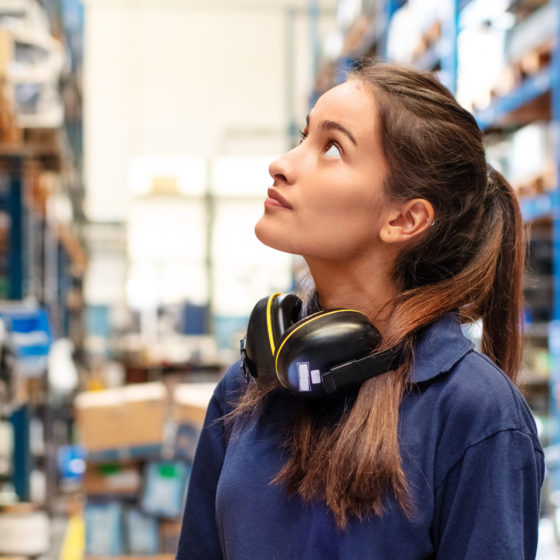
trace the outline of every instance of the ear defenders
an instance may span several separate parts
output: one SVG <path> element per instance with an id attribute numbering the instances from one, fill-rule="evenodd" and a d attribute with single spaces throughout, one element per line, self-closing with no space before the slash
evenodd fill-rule
<path id="1" fill-rule="evenodd" d="M 302 306 L 301 300 L 293 294 L 276 293 L 258 301 L 251 314 L 245 338 L 241 342 L 242 364 L 246 375 L 254 378 L 259 385 L 276 378 L 280 385 L 292 393 L 305 398 L 317 399 L 363 382 L 368 379 L 394 369 L 404 362 L 405 357 L 401 347 L 397 346 L 381 352 L 376 352 L 382 341 L 381 334 L 364 313 L 348 309 L 336 309 L 324 311 L 299 319 Z"/>

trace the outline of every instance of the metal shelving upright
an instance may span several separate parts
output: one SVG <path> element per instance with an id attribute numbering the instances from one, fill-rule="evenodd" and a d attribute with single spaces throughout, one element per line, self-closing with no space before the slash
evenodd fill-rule
<path id="1" fill-rule="evenodd" d="M 10 477 L 19 501 L 28 501 L 33 497 L 30 483 L 32 470 L 37 466 L 45 473 L 49 484 L 55 480 L 55 445 L 46 445 L 45 457 L 35 456 L 31 448 L 31 422 L 37 418 L 41 419 L 45 439 L 51 439 L 58 401 L 54 407 L 48 397 L 49 386 L 46 379 L 47 355 L 52 339 L 70 336 L 71 311 L 69 307 L 69 295 L 73 287 L 81 286 L 85 257 L 81 241 L 69 225 L 64 236 L 59 225 L 48 217 L 42 192 L 35 191 L 37 177 L 27 176 L 31 166 L 38 173 L 45 171 L 57 173 L 67 191 L 66 195 L 71 198 L 75 209 L 80 209 L 80 193 L 79 184 L 81 153 L 72 153 L 69 144 L 71 137 L 68 124 L 81 124 L 80 115 L 71 115 L 71 122 L 67 119 L 66 128 L 24 129 L 19 126 L 15 108 L 11 106 L 10 115 L 16 134 L 0 133 L 0 211 L 9 217 L 0 255 L 0 317 L 7 325 L 26 322 L 37 326 L 37 332 L 18 331 L 14 326 L 14 343 L 20 378 L 35 376 L 33 390 L 43 395 L 41 402 L 37 402 L 38 396 L 15 403 L 0 403 L 0 418 L 11 422 L 14 435 L 14 450 Z M 32 359 L 42 360 L 40 368 L 30 374 L 24 371 Z M 27 335 L 44 340 L 41 344 L 19 344 Z M 80 127 L 71 138 L 79 141 Z M 6 87 L 12 82 L 4 77 L 2 86 Z M 76 252 L 83 252 L 78 257 L 79 262 L 76 266 Z M 51 485 L 47 484 L 47 496 L 51 493 Z M 60 0 L 52 0 L 60 7 Z"/>
<path id="2" fill-rule="evenodd" d="M 560 395 L 558 395 L 558 387 L 560 387 L 560 189 L 557 183 L 555 190 L 551 193 L 551 197 L 553 264 L 553 304 L 552 321 L 549 326 L 549 350 L 551 354 L 550 403 L 550 414 L 554 422 L 554 430 L 552 434 L 552 441 L 560 445 Z M 557 182 L 560 177 L 560 125 L 560 0 L 550 0 L 555 9 L 556 17 L 556 34 L 550 67 L 551 97 L 553 125 L 556 133 L 555 156 Z M 560 487 L 559 474 L 555 482 L 556 489 Z"/>

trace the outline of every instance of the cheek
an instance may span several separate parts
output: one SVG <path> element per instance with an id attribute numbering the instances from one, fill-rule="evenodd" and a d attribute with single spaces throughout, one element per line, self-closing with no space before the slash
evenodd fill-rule
<path id="1" fill-rule="evenodd" d="M 312 217 L 308 214 L 309 234 L 322 238 L 333 246 L 348 247 L 354 244 L 361 245 L 377 240 L 383 223 L 385 214 L 382 200 L 371 192 L 365 194 L 360 190 L 346 196 L 334 196 L 329 199 L 318 200 L 312 207 Z"/>
<path id="2" fill-rule="evenodd" d="M 361 226 L 377 222 L 381 212 L 381 201 L 371 188 L 348 188 L 344 186 L 327 190 L 320 196 L 315 196 L 306 209 L 307 213 L 313 214 L 317 220 L 329 222 L 331 228 L 343 228 Z"/>

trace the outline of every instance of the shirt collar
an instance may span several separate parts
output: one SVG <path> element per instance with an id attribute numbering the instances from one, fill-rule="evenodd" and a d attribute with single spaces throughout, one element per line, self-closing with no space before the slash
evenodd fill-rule
<path id="1" fill-rule="evenodd" d="M 456 314 L 447 314 L 426 328 L 419 336 L 414 352 L 414 357 L 409 382 L 418 383 L 428 381 L 448 371 L 468 352 L 473 348 L 474 344 L 463 335 L 460 323 Z"/>

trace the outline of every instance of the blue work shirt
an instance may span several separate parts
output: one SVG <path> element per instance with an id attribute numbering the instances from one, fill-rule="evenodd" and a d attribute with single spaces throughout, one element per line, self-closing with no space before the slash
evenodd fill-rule
<path id="1" fill-rule="evenodd" d="M 305 502 L 297 495 L 288 495 L 284 487 L 269 483 L 284 463 L 286 450 L 282 448 L 287 423 L 298 398 L 280 391 L 274 396 L 261 415 L 230 433 L 218 419 L 231 410 L 233 401 L 246 384 L 239 362 L 229 369 L 212 396 L 192 469 L 177 560 L 301 560 L 357 559 L 394 560 L 514 560 L 535 558 L 539 515 L 539 496 L 544 474 L 544 459 L 531 412 L 520 393 L 503 372 L 464 337 L 456 316 L 447 315 L 424 331 L 417 344 L 410 379 L 413 385 L 404 395 L 400 409 L 399 441 L 403 465 L 415 506 L 414 517 L 408 518 L 391 498 L 383 517 L 353 518 L 344 532 L 337 529 L 330 511 L 321 501 Z"/>

